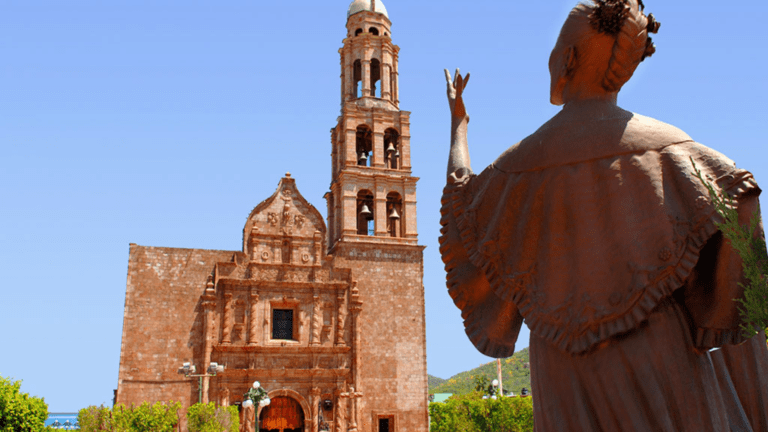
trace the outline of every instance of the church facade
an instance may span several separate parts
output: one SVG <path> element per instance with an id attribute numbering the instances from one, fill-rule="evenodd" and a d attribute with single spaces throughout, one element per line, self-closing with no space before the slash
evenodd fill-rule
<path id="1" fill-rule="evenodd" d="M 258 410 L 262 430 L 360 432 L 428 431 L 426 352 L 422 246 L 418 245 L 416 218 L 416 178 L 411 175 L 409 113 L 399 109 L 398 74 L 398 47 L 391 42 L 391 23 L 382 2 L 374 0 L 356 0 L 349 6 L 346 36 L 340 51 L 342 113 L 332 131 L 331 186 L 326 196 L 327 220 L 299 193 L 296 180 L 286 173 L 274 194 L 252 210 L 243 229 L 242 250 L 230 251 L 149 247 L 130 244 L 130 250 L 118 386 L 114 401 L 127 405 L 170 400 L 181 401 L 184 406 L 211 400 L 226 405 L 239 402 L 254 381 L 260 381 L 273 403 Z M 189 377 L 177 373 L 184 362 L 197 367 Z M 225 366 L 223 372 L 206 373 L 212 363 Z"/>

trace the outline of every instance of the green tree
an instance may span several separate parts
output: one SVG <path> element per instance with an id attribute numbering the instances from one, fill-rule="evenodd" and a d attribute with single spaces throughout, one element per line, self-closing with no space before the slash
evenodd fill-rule
<path id="1" fill-rule="evenodd" d="M 20 393 L 21 381 L 15 381 L 0 376 L 0 432 L 34 432 L 47 430 L 44 423 L 48 416 L 48 408 L 43 398 L 31 397 L 26 393 Z"/>
<path id="2" fill-rule="evenodd" d="M 429 404 L 430 420 L 430 432 L 528 432 L 533 430 L 533 420 L 532 397 L 503 397 L 496 400 L 490 399 L 482 399 L 483 393 L 478 390 L 464 395 L 451 397 L 445 403 L 433 403 Z"/>
<path id="3" fill-rule="evenodd" d="M 200 403 L 190 406 L 187 412 L 188 426 L 189 432 L 237 432 L 239 429 L 239 414 L 236 406 L 222 407 L 218 407 L 212 402 L 205 404 Z"/>

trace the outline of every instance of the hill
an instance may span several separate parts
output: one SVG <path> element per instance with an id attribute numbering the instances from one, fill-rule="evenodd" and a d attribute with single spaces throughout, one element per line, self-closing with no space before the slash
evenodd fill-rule
<path id="1" fill-rule="evenodd" d="M 475 376 L 484 376 L 488 378 L 489 382 L 497 377 L 496 361 L 492 361 L 471 370 L 459 373 L 440 383 L 433 385 L 433 377 L 429 376 L 429 394 L 440 393 L 466 394 L 475 389 Z M 531 390 L 529 351 L 527 347 L 515 353 L 512 357 L 501 360 L 502 370 L 502 383 L 505 390 L 520 394 L 521 389 L 525 387 Z M 435 377 L 436 381 L 441 379 Z"/>
<path id="2" fill-rule="evenodd" d="M 430 393 L 434 393 L 431 390 L 431 389 L 438 386 L 447 381 L 448 380 L 444 379 L 430 375 L 428 375 L 428 386 L 430 390 Z"/>

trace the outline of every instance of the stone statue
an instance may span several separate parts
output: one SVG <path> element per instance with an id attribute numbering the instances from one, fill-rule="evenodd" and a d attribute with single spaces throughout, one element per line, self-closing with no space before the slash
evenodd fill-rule
<path id="1" fill-rule="evenodd" d="M 704 186 L 694 174 L 692 161 L 717 188 L 734 196 L 740 217 L 746 222 L 758 206 L 759 189 L 752 176 L 721 154 L 693 141 L 687 134 L 671 125 L 618 108 L 616 96 L 641 62 L 656 51 L 649 35 L 660 28 L 653 15 L 646 16 L 641 0 L 596 0 L 578 5 L 569 14 L 550 57 L 551 102 L 564 108 L 534 133 L 508 149 L 478 176 L 471 171 L 467 140 L 468 117 L 462 96 L 470 77 L 446 73 L 452 121 L 450 153 L 442 209 L 441 253 L 446 266 L 448 291 L 462 312 L 468 337 L 481 353 L 497 358 L 511 356 L 524 318 L 531 331 L 530 350 L 536 431 L 611 430 L 670 430 L 683 431 L 768 430 L 768 355 L 762 334 L 742 344 L 738 304 L 732 300 L 741 296 L 741 260 L 714 225 L 720 221 Z"/>

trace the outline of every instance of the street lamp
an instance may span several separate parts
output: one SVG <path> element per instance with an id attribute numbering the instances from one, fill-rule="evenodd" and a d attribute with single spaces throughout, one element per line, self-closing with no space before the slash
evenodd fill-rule
<path id="1" fill-rule="evenodd" d="M 258 381 L 254 381 L 252 388 L 245 393 L 243 397 L 244 400 L 242 405 L 245 409 L 253 406 L 255 402 L 260 407 L 267 407 L 271 402 L 266 390 L 262 387 Z M 254 410 L 254 414 L 256 422 L 256 430 L 259 431 L 259 418 L 255 409 Z"/>
<path id="2" fill-rule="evenodd" d="M 186 378 L 193 377 L 197 377 L 199 380 L 199 398 L 198 402 L 201 403 L 202 401 L 203 377 L 213 377 L 220 373 L 224 372 L 225 367 L 224 365 L 220 365 L 216 362 L 211 362 L 205 374 L 195 374 L 196 370 L 196 366 L 189 363 L 191 362 L 184 362 L 181 368 L 177 369 L 179 374 L 183 374 Z"/>

